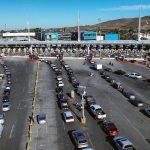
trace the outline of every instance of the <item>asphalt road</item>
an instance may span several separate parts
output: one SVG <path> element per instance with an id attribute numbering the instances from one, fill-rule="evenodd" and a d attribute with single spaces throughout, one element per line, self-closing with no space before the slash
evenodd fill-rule
<path id="1" fill-rule="evenodd" d="M 64 111 L 60 110 L 57 104 L 57 99 L 55 93 L 55 74 L 51 68 L 45 63 L 40 63 L 38 88 L 38 95 L 36 109 L 36 113 L 45 112 L 47 115 L 47 124 L 42 126 L 37 124 L 36 123 L 33 129 L 33 150 L 46 150 L 50 148 L 54 150 L 75 150 L 75 147 L 69 135 L 69 131 L 75 129 L 81 129 L 86 135 L 90 146 L 96 150 L 100 149 L 105 150 L 111 150 L 115 149 L 107 136 L 101 128 L 100 123 L 92 117 L 90 113 L 85 109 L 85 113 L 87 124 L 82 126 L 77 116 L 81 113 L 71 106 L 71 108 L 75 116 L 75 122 L 68 124 L 64 123 L 61 113 Z M 129 103 L 127 99 L 117 90 L 110 86 L 110 84 L 100 77 L 98 72 L 94 71 L 94 76 L 90 77 L 89 74 L 91 71 L 88 64 L 83 65 L 84 60 L 70 59 L 65 60 L 73 70 L 81 84 L 87 87 L 87 93 L 94 96 L 98 104 L 102 106 L 107 115 L 107 119 L 113 121 L 117 126 L 121 135 L 131 140 L 135 146 L 137 150 L 150 150 L 150 144 L 145 140 L 150 138 L 150 131 L 149 129 L 150 119 L 142 114 L 138 108 Z M 33 87 L 35 71 L 35 63 L 24 60 L 18 60 L 10 59 L 6 61 L 11 71 L 13 80 L 11 95 L 11 99 L 12 107 L 10 111 L 6 113 L 6 121 L 3 135 L 0 141 L 1 148 L 0 149 L 5 150 L 9 149 L 14 150 L 21 150 L 24 144 L 25 144 L 27 131 L 27 122 L 31 106 L 31 102 L 33 94 Z M 149 92 L 149 86 L 144 83 L 143 81 L 130 79 L 126 77 L 113 74 L 110 74 L 117 80 L 121 81 L 125 87 L 130 89 L 141 99 L 146 103 L 150 103 L 149 100 L 150 93 Z M 122 64 L 118 62 L 114 62 L 113 70 L 121 69 L 127 71 L 137 71 L 142 74 L 144 78 L 148 78 L 150 73 L 148 69 L 137 65 Z M 66 95 L 73 89 L 72 85 L 68 81 L 65 69 L 63 71 L 63 80 L 65 84 L 64 91 Z M 54 59 L 52 61 L 59 67 L 59 62 Z M 99 61 L 106 65 L 110 62 L 108 61 Z M 76 95 L 76 101 L 81 101 L 80 97 Z"/>
<path id="2" fill-rule="evenodd" d="M 139 108 L 135 108 L 137 107 L 131 105 L 123 95 L 118 91 L 110 86 L 110 84 L 105 81 L 105 80 L 101 78 L 99 74 L 95 72 L 94 76 L 89 78 L 88 74 L 90 70 L 88 65 L 83 65 L 83 61 L 81 60 L 66 60 L 66 61 L 71 67 L 74 71 L 82 85 L 88 86 L 87 87 L 87 92 L 95 97 L 97 103 L 101 105 L 106 113 L 108 118 L 113 121 L 114 121 L 120 131 L 120 134 L 128 138 L 133 142 L 137 149 L 142 150 L 142 149 L 146 150 L 150 149 L 150 144 L 145 140 L 150 138 L 149 134 L 150 134 L 149 126 L 150 120 L 139 111 Z M 113 75 L 122 81 L 126 86 L 127 87 L 132 88 L 134 92 L 136 92 L 141 99 L 142 97 L 145 101 L 149 101 L 149 87 L 144 83 L 140 81 L 136 81 L 132 79 L 129 79 L 125 77 L 118 77 L 117 75 Z M 105 141 L 106 135 L 101 134 L 101 129 L 97 130 L 94 125 L 96 125 L 91 121 L 87 123 L 91 125 L 92 131 L 95 136 L 99 130 L 99 139 L 103 139 L 102 141 L 105 143 L 103 147 L 95 137 L 93 141 L 93 142 L 98 143 L 99 143 L 98 145 L 104 149 L 109 149 L 105 147 L 109 143 Z M 133 65 L 133 70 L 137 70 L 140 74 L 139 70 L 140 70 L 144 77 L 147 77 L 149 73 L 148 74 L 149 70 L 146 68 L 141 67 L 135 65 L 135 68 Z M 119 64 L 114 66 L 116 66 L 116 68 L 122 68 L 122 66 L 126 69 L 128 70 L 128 66 L 131 70 L 131 66 L 126 64 Z M 89 114 L 86 119 L 90 118 Z M 105 64 L 108 64 L 108 61 L 106 61 Z M 96 145 L 94 149 L 97 149 Z M 123 78 L 122 80 L 120 79 Z"/>
<path id="3" fill-rule="evenodd" d="M 21 150 L 23 145 L 25 149 L 25 144 L 27 140 L 27 132 L 28 116 L 31 111 L 31 102 L 33 95 L 33 85 L 35 73 L 35 63 L 30 62 L 25 59 L 18 59 L 16 60 L 12 58 L 9 59 L 6 59 L 5 62 L 7 65 L 12 75 L 12 88 L 10 98 L 11 106 L 11 110 L 8 112 L 6 112 L 5 119 L 4 130 L 2 136 L 0 140 L 0 149 L 3 150 L 9 150 L 7 149 L 15 150 Z"/>

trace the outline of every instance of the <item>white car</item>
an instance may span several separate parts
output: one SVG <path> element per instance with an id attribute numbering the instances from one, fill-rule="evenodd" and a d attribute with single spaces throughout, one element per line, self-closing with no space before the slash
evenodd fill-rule
<path id="1" fill-rule="evenodd" d="M 106 114 L 103 110 L 100 105 L 95 104 L 91 104 L 93 105 L 90 105 L 90 110 L 94 116 L 96 120 L 97 119 L 102 119 L 106 118 Z"/>
<path id="2" fill-rule="evenodd" d="M 8 102 L 6 102 L 2 104 L 2 111 L 9 111 L 10 109 L 10 103 Z"/>
<path id="3" fill-rule="evenodd" d="M 116 146 L 118 150 L 124 150 L 129 149 L 130 150 L 134 150 L 134 146 L 128 139 L 121 136 L 115 136 L 113 139 L 113 141 Z"/>
<path id="4" fill-rule="evenodd" d="M 0 124 L 4 124 L 5 120 L 4 119 L 4 113 L 2 112 L 0 112 Z"/>
<path id="5" fill-rule="evenodd" d="M 56 77 L 57 81 L 62 81 L 62 77 L 60 76 L 58 76 Z"/>
<path id="6" fill-rule="evenodd" d="M 71 111 L 67 111 L 63 112 L 64 121 L 67 123 L 70 122 L 74 122 L 74 117 Z"/>
<path id="7" fill-rule="evenodd" d="M 63 87 L 64 85 L 63 81 L 58 81 L 57 84 L 58 87 Z"/>
<path id="8" fill-rule="evenodd" d="M 41 114 L 37 115 L 37 122 L 40 124 L 45 124 L 46 122 L 46 114 L 44 113 L 39 113 Z"/>
<path id="9" fill-rule="evenodd" d="M 130 72 L 132 73 L 128 73 L 127 76 L 131 78 L 140 79 L 142 78 L 142 75 L 139 74 L 134 72 Z"/>

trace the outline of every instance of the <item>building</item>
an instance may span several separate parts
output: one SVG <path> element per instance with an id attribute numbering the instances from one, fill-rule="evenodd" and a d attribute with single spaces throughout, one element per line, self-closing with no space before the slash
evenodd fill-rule
<path id="1" fill-rule="evenodd" d="M 88 40 L 97 40 L 97 32 L 91 31 L 83 31 L 85 32 L 81 32 L 81 40 L 87 41 Z"/>
<path id="2" fill-rule="evenodd" d="M 59 40 L 67 41 L 71 41 L 72 33 L 70 32 L 62 32 L 58 34 L 59 39 L 58 37 Z"/>

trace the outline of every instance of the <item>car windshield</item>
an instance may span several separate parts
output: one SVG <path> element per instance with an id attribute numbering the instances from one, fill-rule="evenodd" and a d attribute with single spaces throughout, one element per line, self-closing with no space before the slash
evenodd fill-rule
<path id="1" fill-rule="evenodd" d="M 88 141 L 84 140 L 80 140 L 79 143 L 82 143 L 80 144 L 85 143 Z"/>
<path id="2" fill-rule="evenodd" d="M 133 145 L 126 145 L 124 148 L 124 150 L 133 150 Z"/>
<path id="3" fill-rule="evenodd" d="M 69 116 L 67 117 L 65 118 L 67 119 L 73 119 L 73 116 Z"/>

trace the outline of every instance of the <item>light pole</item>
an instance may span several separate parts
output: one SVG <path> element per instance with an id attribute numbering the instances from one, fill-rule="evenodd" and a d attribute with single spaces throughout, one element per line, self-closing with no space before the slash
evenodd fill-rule
<path id="1" fill-rule="evenodd" d="M 86 93 L 85 89 L 86 91 L 86 86 L 79 86 L 80 89 L 84 91 L 82 91 L 82 96 L 81 103 L 82 113 L 81 124 L 85 124 L 86 123 L 86 119 L 84 110 L 85 106 L 84 108 L 85 102 L 85 101 L 84 97 Z"/>
<path id="2" fill-rule="evenodd" d="M 77 21 L 78 27 L 78 43 L 80 40 L 80 18 L 79 9 L 78 11 L 78 17 Z"/>
<path id="3" fill-rule="evenodd" d="M 138 41 L 140 41 L 140 37 L 141 27 L 141 7 L 140 5 L 139 12 L 139 17 L 138 30 Z"/>
<path id="4" fill-rule="evenodd" d="M 101 39 L 101 20 L 102 22 L 101 18 L 98 18 L 99 24 L 100 22 L 99 27 L 99 33 Z"/>
<path id="5" fill-rule="evenodd" d="M 28 40 L 30 43 L 30 32 L 29 21 L 27 21 L 28 34 Z"/>

